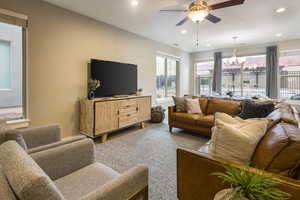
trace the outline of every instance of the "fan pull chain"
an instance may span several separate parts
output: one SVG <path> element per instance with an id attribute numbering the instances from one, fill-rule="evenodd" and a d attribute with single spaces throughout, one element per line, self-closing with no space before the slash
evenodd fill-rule
<path id="1" fill-rule="evenodd" d="M 199 23 L 197 23 L 197 34 L 196 38 L 197 36 L 196 47 L 199 47 Z"/>

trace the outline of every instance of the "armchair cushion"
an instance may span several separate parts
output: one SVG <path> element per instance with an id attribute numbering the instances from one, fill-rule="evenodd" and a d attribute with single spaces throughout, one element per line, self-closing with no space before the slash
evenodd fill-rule
<path id="1" fill-rule="evenodd" d="M 72 173 L 95 162 L 94 144 L 91 139 L 84 139 L 78 141 L 56 147 L 57 148 L 52 148 L 42 151 L 31 154 L 32 157 L 36 162 L 45 172 L 52 180 L 55 180 Z"/>
<path id="2" fill-rule="evenodd" d="M 75 200 L 79 199 L 84 196 L 97 189 L 109 181 L 120 176 L 120 174 L 112 169 L 102 164 L 98 163 L 94 163 L 75 172 L 69 175 L 63 177 L 55 181 L 56 186 L 57 186 L 67 200 Z"/>
<path id="3" fill-rule="evenodd" d="M 58 142 L 61 140 L 61 127 L 58 125 L 50 125 L 46 126 L 43 126 L 30 128 L 20 129 L 20 130 L 27 145 L 28 149 L 29 149 L 45 145 L 53 143 Z"/>
<path id="4" fill-rule="evenodd" d="M 43 146 L 33 148 L 28 150 L 28 153 L 31 154 L 41 151 L 42 151 L 53 148 L 63 145 L 71 143 L 79 140 L 86 139 L 86 136 L 80 135 L 76 136 L 73 136 L 65 138 L 63 140 L 53 143 L 47 145 L 43 145 Z"/>
<path id="5" fill-rule="evenodd" d="M 64 199 L 62 195 L 51 180 L 43 171 L 32 159 L 15 141 L 8 141 L 0 146 L 0 159 L 3 171 L 11 187 L 20 200 L 38 200 L 43 199 L 60 200 Z"/>

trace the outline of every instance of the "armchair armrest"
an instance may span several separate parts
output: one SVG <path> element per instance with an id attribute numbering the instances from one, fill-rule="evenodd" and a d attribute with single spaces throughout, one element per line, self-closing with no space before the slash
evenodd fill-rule
<path id="1" fill-rule="evenodd" d="M 32 157 L 36 162 L 45 172 L 52 180 L 58 179 L 91 164 L 95 162 L 95 153 L 94 144 L 91 139 L 84 139 L 75 142 L 63 145 L 53 148 L 31 154 Z"/>
<path id="2" fill-rule="evenodd" d="M 30 128 L 20 129 L 21 133 L 22 134 L 28 148 L 29 149 L 57 142 L 61 140 L 61 127 L 58 125 L 51 125 L 47 126 L 43 126 Z"/>
<path id="3" fill-rule="evenodd" d="M 98 189 L 92 192 L 81 199 L 82 200 L 123 200 L 136 199 L 133 197 L 139 197 L 139 195 L 143 195 L 143 199 L 146 200 L 148 199 L 148 168 L 145 166 L 137 166 L 127 171 L 119 177 L 105 184 Z"/>
<path id="4" fill-rule="evenodd" d="M 282 184 L 278 186 L 280 189 L 292 195 L 291 200 L 296 200 L 300 198 L 300 182 L 289 178 L 280 176 L 273 174 L 254 168 L 250 167 L 226 160 L 213 157 L 205 153 L 182 149 L 178 149 L 177 152 L 177 195 L 180 200 L 208 199 L 213 199 L 215 194 L 221 190 L 230 187 L 229 185 L 224 185 L 218 177 L 210 175 L 215 172 L 226 172 L 222 165 L 227 165 L 248 171 L 255 173 L 262 174 L 267 174 L 272 175 L 276 179 L 282 183 Z"/>

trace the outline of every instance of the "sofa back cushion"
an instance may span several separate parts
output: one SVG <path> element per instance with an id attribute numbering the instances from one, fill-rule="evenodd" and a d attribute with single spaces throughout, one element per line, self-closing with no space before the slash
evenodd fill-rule
<path id="1" fill-rule="evenodd" d="M 274 120 L 274 121 L 279 119 L 287 123 L 293 124 L 298 127 L 299 119 L 298 114 L 295 109 L 295 108 L 288 104 L 284 103 L 279 103 L 281 104 L 276 105 L 276 109 L 267 116 L 267 118 L 270 118 Z"/>
<path id="2" fill-rule="evenodd" d="M 187 112 L 186 108 L 185 97 L 176 97 L 174 96 L 172 97 L 176 108 L 176 112 Z"/>
<path id="3" fill-rule="evenodd" d="M 210 99 L 209 98 L 206 112 L 207 115 L 212 114 L 214 114 L 218 112 L 225 113 L 229 115 L 233 115 L 234 116 L 238 115 L 241 111 L 241 102 L 239 101 L 226 100 L 214 98 Z"/>
<path id="4" fill-rule="evenodd" d="M 60 200 L 64 199 L 62 195 L 58 190 L 53 182 L 34 161 L 15 141 L 8 141 L 0 146 L 0 163 L 2 167 L 4 173 L 12 189 L 16 195 L 20 200 L 39 200 L 43 199 Z"/>
<path id="5" fill-rule="evenodd" d="M 280 122 L 267 132 L 260 142 L 253 156 L 251 164 L 254 167 L 271 172 L 280 174 L 285 176 L 294 177 L 296 169 L 299 163 L 300 159 L 300 130 L 294 125 L 283 122 Z"/>

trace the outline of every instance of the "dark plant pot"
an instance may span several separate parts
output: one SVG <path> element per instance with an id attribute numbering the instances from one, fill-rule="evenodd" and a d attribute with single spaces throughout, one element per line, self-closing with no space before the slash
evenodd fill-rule
<path id="1" fill-rule="evenodd" d="M 91 100 L 95 98 L 95 94 L 94 91 L 90 90 L 88 93 L 88 99 Z"/>

